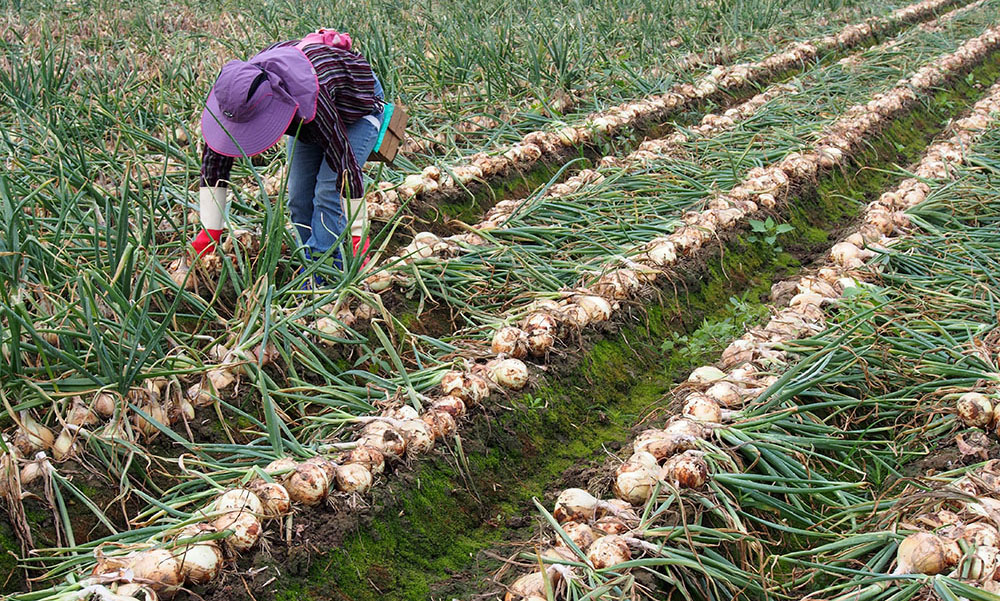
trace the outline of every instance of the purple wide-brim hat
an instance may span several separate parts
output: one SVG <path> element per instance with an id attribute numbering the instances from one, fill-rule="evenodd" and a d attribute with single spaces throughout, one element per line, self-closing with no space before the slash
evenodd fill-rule
<path id="1" fill-rule="evenodd" d="M 315 116 L 318 92 L 318 79 L 312 63 L 300 49 L 293 47 L 282 47 L 262 52 L 247 61 L 234 60 L 224 65 L 208 97 L 202 116 L 202 133 L 207 145 L 217 153 L 233 157 L 256 155 L 275 145 L 286 131 L 296 115 L 305 123 L 311 121 Z"/>

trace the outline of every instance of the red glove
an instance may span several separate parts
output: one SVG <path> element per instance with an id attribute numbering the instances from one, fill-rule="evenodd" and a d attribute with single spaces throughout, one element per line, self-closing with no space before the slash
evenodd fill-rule
<path id="1" fill-rule="evenodd" d="M 214 252 L 216 244 L 220 242 L 223 230 L 205 229 L 203 228 L 191 242 L 191 245 L 198 257 L 202 256 L 209 253 Z"/>
<path id="2" fill-rule="evenodd" d="M 367 255 L 367 252 L 369 248 L 369 239 L 366 237 L 363 241 L 363 247 L 361 237 L 357 236 L 352 236 L 352 247 L 354 256 L 361 254 Z M 363 267 L 367 265 L 369 259 L 366 255 L 361 266 Z M 359 246 L 361 248 L 359 254 Z"/>

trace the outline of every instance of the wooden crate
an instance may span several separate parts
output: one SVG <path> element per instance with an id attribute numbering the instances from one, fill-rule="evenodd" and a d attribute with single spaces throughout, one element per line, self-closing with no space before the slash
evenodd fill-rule
<path id="1" fill-rule="evenodd" d="M 391 163 L 396 156 L 405 134 L 405 127 L 409 116 L 401 105 L 386 104 L 386 112 L 390 113 L 387 118 L 388 123 L 383 122 L 383 129 L 380 133 L 381 139 L 369 157 L 368 161 Z"/>

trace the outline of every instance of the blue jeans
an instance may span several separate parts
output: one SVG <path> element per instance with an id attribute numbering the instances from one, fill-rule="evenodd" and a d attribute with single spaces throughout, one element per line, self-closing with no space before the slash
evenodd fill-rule
<path id="1" fill-rule="evenodd" d="M 288 182 L 288 204 L 292 220 L 300 238 L 312 256 L 320 256 L 335 245 L 347 226 L 348 217 L 354 219 L 354 215 L 348 216 L 338 187 L 338 176 L 325 159 L 323 148 L 289 136 L 287 140 L 287 151 L 290 158 Z M 359 165 L 363 166 L 374 147 L 380 128 L 366 117 L 346 127 L 346 135 L 352 151 Z M 378 98 L 385 98 L 382 86 L 376 77 L 375 92 Z M 381 111 L 373 115 L 381 125 L 383 115 Z"/>

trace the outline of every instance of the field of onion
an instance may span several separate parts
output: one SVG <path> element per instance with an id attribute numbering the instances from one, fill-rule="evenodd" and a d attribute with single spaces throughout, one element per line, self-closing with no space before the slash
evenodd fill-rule
<path id="1" fill-rule="evenodd" d="M 666 586 L 687 598 L 728 599 L 735 596 L 818 599 L 996 599 L 998 559 L 996 444 L 991 440 L 997 377 L 996 262 L 993 231 L 999 211 L 992 185 L 999 149 L 1000 87 L 999 83 L 939 142 L 931 146 L 907 177 L 868 206 L 859 227 L 806 274 L 772 288 L 772 319 L 730 343 L 715 364 L 699 367 L 669 395 L 664 413 L 641 422 L 628 459 L 615 458 L 586 485 L 546 496 L 555 502 L 541 509 L 543 529 L 515 564 L 528 572 L 511 581 L 506 598 L 662 598 Z M 906 224 L 880 232 L 881 212 L 906 209 Z M 867 246 L 868 263 L 846 249 Z"/>
<path id="2" fill-rule="evenodd" d="M 479 594 L 481 583 L 441 584 L 504 534 L 464 532 L 491 512 L 510 521 L 572 461 L 589 462 L 608 441 L 624 442 L 638 415 L 669 405 L 670 395 L 639 402 L 621 401 L 639 375 L 651 375 L 665 392 L 693 355 L 666 370 L 655 363 L 691 341 L 680 334 L 721 307 L 734 313 L 728 332 L 761 321 L 760 289 L 814 257 L 880 187 L 997 78 L 1000 47 L 995 1 L 923 2 L 887 15 L 896 6 L 782 3 L 644 5 L 682 31 L 703 20 L 699 36 L 660 48 L 656 61 L 634 58 L 621 38 L 605 45 L 600 61 L 581 47 L 588 26 L 610 37 L 617 25 L 579 6 L 575 25 L 564 7 L 520 6 L 569 40 L 512 25 L 508 34 L 486 33 L 516 14 L 471 15 L 463 39 L 527 39 L 512 53 L 475 55 L 460 69 L 452 19 L 466 9 L 448 4 L 414 8 L 395 21 L 389 7 L 373 7 L 368 30 L 406 38 L 410 48 L 369 35 L 374 61 L 399 65 L 389 83 L 415 110 L 415 132 L 454 134 L 461 115 L 493 113 L 504 125 L 446 139 L 444 155 L 499 148 L 536 129 L 567 133 L 547 104 L 561 86 L 587 82 L 570 101 L 580 120 L 614 102 L 656 94 L 710 69 L 679 57 L 694 49 L 723 64 L 804 55 L 773 84 L 688 106 L 689 113 L 655 128 L 666 137 L 605 147 L 612 155 L 561 183 L 573 166 L 525 198 L 503 198 L 477 225 L 439 224 L 392 255 L 397 221 L 379 233 L 384 249 L 367 270 L 350 260 L 343 273 L 319 262 L 312 267 L 331 281 L 329 289 L 305 292 L 280 192 L 265 196 L 284 157 L 267 158 L 260 173 L 240 167 L 257 185 L 238 187 L 227 246 L 188 269 L 182 256 L 198 156 L 190 123 L 216 64 L 309 21 L 328 19 L 277 2 L 212 20 L 219 6 L 93 6 L 102 17 L 79 27 L 53 6 L 8 13 L 0 91 L 5 169 L 0 175 L 0 402 L 4 403 L 0 485 L 8 515 L 0 540 L 9 553 L 6 589 L 21 600 L 166 598 L 181 593 L 220 598 L 399 598 Z M 888 600 L 896 589 L 878 583 L 881 555 L 856 572 L 850 561 L 873 549 L 860 527 L 885 507 L 853 461 L 879 466 L 871 481 L 886 488 L 913 445 L 952 428 L 948 419 L 900 434 L 885 424 L 919 421 L 917 387 L 936 372 L 918 363 L 902 401 L 888 392 L 857 401 L 838 380 L 840 400 L 820 401 L 816 423 L 789 414 L 783 393 L 764 392 L 760 411 L 741 408 L 736 425 L 706 439 L 709 495 L 651 485 L 649 498 L 624 494 L 652 539 L 635 536 L 642 559 L 597 566 L 579 545 L 542 582 L 541 598 L 658 597 L 645 571 L 692 598 L 764 597 L 770 589 L 792 597 L 816 584 L 846 593 L 860 586 Z M 875 232 L 951 226 L 936 203 L 901 214 L 911 203 L 876 211 Z M 577 61 L 572 80 L 518 71 L 541 48 Z M 879 239 L 863 228 L 835 257 L 856 268 Z M 772 354 L 794 366 L 778 382 L 783 386 L 811 362 L 812 340 Z M 667 43 L 665 31 L 644 21 L 628 31 L 632 45 Z M 846 33 L 852 43 L 805 51 L 789 39 Z M 604 373 L 592 363 L 610 348 L 636 353 L 636 366 L 615 355 L 620 374 Z M 391 541 L 399 558 L 335 554 Z M 404 515 L 433 524 L 407 533 L 386 528 Z M 142 32 L 114 47 L 122 23 Z M 601 423 L 588 413 L 595 399 L 607 401 Z M 891 252 L 876 261 L 885 279 L 892 275 Z M 770 448 L 777 428 L 788 434 L 787 447 Z M 790 550 L 772 529 L 803 542 Z M 618 375 L 616 391 L 591 388 Z M 458 498 L 470 505 L 446 517 Z M 780 524 L 762 515 L 787 511 Z M 552 55 L 534 62 L 559 67 Z"/>

